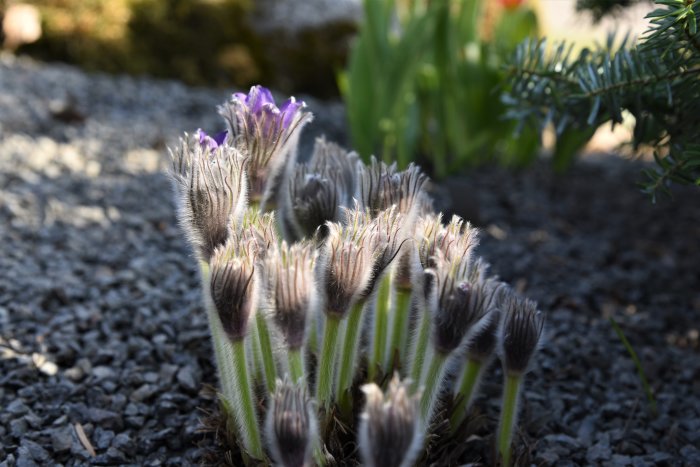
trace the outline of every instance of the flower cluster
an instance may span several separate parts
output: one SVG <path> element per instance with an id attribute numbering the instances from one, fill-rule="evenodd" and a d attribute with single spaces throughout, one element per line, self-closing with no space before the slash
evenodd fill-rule
<path id="1" fill-rule="evenodd" d="M 356 155 L 320 138 L 308 162 L 296 162 L 299 132 L 311 118 L 303 103 L 290 99 L 278 108 L 269 90 L 256 85 L 247 95 L 238 93 L 218 109 L 227 128 L 211 137 L 201 129 L 192 137 L 186 135 L 172 154 L 172 170 L 180 222 L 201 266 L 202 285 L 220 383 L 220 399 L 244 461 L 296 466 L 327 463 L 328 459 L 347 454 L 338 451 L 337 420 L 356 432 L 357 451 L 368 466 L 413 466 L 425 453 L 425 439 L 445 405 L 449 404 L 453 429 L 465 421 L 482 375 L 496 354 L 503 361 L 505 388 L 497 445 L 503 462 L 508 463 L 520 385 L 539 342 L 544 320 L 535 303 L 520 297 L 488 272 L 487 264 L 475 256 L 478 230 L 456 216 L 445 224 L 441 215 L 433 212 L 426 190 L 427 177 L 413 164 L 403 171 L 372 158 L 367 166 Z"/>

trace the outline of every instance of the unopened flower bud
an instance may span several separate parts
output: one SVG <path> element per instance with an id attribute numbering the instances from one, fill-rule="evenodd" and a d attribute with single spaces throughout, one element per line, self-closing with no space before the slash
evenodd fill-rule
<path id="1" fill-rule="evenodd" d="M 386 398 L 379 387 L 374 383 L 362 386 L 366 399 L 365 407 L 360 417 L 360 423 L 358 433 L 359 448 L 364 464 L 370 467 L 409 467 L 414 465 L 422 448 L 423 440 L 423 428 L 418 405 L 419 397 L 409 395 L 409 386 L 399 380 L 396 374 L 389 384 Z"/>
<path id="2" fill-rule="evenodd" d="M 315 284 L 313 274 L 314 251 L 310 243 L 295 244 L 289 248 L 284 241 L 278 251 L 268 256 L 265 262 L 266 267 L 267 291 L 272 306 L 274 321 L 281 332 L 289 350 L 298 350 L 303 346 L 305 336 L 307 319 L 315 302 Z"/>
<path id="3" fill-rule="evenodd" d="M 514 296 L 507 298 L 506 313 L 502 334 L 502 352 L 504 369 L 507 373 L 519 375 L 527 371 L 530 361 L 539 344 L 545 321 L 544 316 L 537 308 L 535 301 Z"/>
<path id="4" fill-rule="evenodd" d="M 218 248 L 212 257 L 211 266 L 211 296 L 224 330 L 230 340 L 235 342 L 243 340 L 247 334 L 249 319 L 253 312 L 256 300 L 254 288 L 255 284 L 254 278 L 255 269 L 251 255 L 238 253 L 230 240 L 226 245 Z"/>
<path id="5" fill-rule="evenodd" d="M 435 262 L 433 288 L 428 299 L 433 315 L 433 344 L 436 351 L 444 355 L 448 355 L 459 346 L 464 338 L 474 325 L 482 318 L 486 311 L 482 306 L 482 289 L 480 285 L 470 283 L 467 278 L 469 264 L 459 258 L 448 261 L 441 253 L 434 257 Z"/>
<path id="6" fill-rule="evenodd" d="M 208 143 L 203 145 L 197 142 L 192 142 L 186 135 L 177 151 L 171 151 L 173 163 L 170 171 L 177 195 L 179 220 L 201 260 L 208 261 L 216 248 L 225 243 L 229 235 L 229 225 L 240 220 L 246 205 L 246 189 L 244 165 L 242 156 L 236 149 L 224 146 L 211 147 Z"/>
<path id="7" fill-rule="evenodd" d="M 371 252 L 368 245 L 368 226 L 370 222 L 369 218 L 359 210 L 346 210 L 346 220 L 345 224 L 331 223 L 327 224 L 329 232 L 317 263 L 320 290 L 324 299 L 324 312 L 342 318 L 349 309 L 352 304 L 367 287 L 371 277 Z"/>
<path id="8" fill-rule="evenodd" d="M 287 381 L 283 382 L 278 380 L 276 389 L 272 397 L 266 420 L 266 436 L 274 462 L 285 467 L 304 467 L 310 458 L 312 446 L 317 435 L 317 425 L 312 404 L 302 386 L 292 384 Z"/>

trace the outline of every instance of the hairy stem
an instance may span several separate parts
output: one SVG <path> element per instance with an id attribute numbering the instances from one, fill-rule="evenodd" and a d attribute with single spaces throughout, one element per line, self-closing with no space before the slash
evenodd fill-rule
<path id="1" fill-rule="evenodd" d="M 412 354 L 412 361 L 410 375 L 413 382 L 413 390 L 416 391 L 420 384 L 424 362 L 429 340 L 430 328 L 430 319 L 427 308 L 421 313 L 420 322 L 418 326 L 417 333 L 414 338 L 414 342 Z"/>
<path id="2" fill-rule="evenodd" d="M 406 344 L 406 338 L 408 331 L 408 320 L 411 308 L 411 290 L 401 288 L 396 290 L 396 305 L 392 315 L 394 319 L 393 324 L 392 336 L 389 356 L 391 361 L 394 354 L 396 353 L 401 357 L 405 356 Z M 406 365 L 406 362 L 400 361 L 402 367 Z"/>
<path id="3" fill-rule="evenodd" d="M 384 367 L 388 330 L 388 313 L 391 295 L 391 282 L 390 275 L 386 273 L 380 282 L 375 310 L 373 350 L 368 370 L 369 381 L 375 380 L 377 369 Z"/>
<path id="4" fill-rule="evenodd" d="M 360 300 L 353 305 L 349 314 L 344 338 L 340 364 L 340 369 L 337 388 L 341 409 L 345 413 L 349 407 L 351 400 L 350 388 L 352 387 L 356 357 L 360 333 L 362 312 L 365 305 L 364 301 Z"/>
<path id="5" fill-rule="evenodd" d="M 425 424 L 429 424 L 435 402 L 439 393 L 442 380 L 442 375 L 446 360 L 447 360 L 446 356 L 439 353 L 434 353 L 423 387 L 423 392 L 420 403 L 421 411 Z"/>
<path id="6" fill-rule="evenodd" d="M 240 428 L 239 432 L 243 434 L 243 444 L 250 455 L 257 459 L 263 459 L 262 447 L 255 407 L 251 387 L 251 383 L 248 375 L 244 340 L 231 343 L 233 365 L 235 373 L 234 381 L 239 399 L 239 403 L 233 405 L 236 407 L 237 417 Z"/>
<path id="7" fill-rule="evenodd" d="M 466 364 L 465 370 L 463 374 L 460 386 L 457 393 L 461 398 L 458 404 L 454 407 L 452 416 L 450 421 L 453 430 L 455 430 L 464 417 L 466 411 L 469 407 L 475 395 L 484 366 L 482 362 L 468 358 Z"/>
<path id="8" fill-rule="evenodd" d="M 332 316 L 326 316 L 325 326 L 321 352 L 319 356 L 319 364 L 317 368 L 316 399 L 318 404 L 326 407 L 330 404 L 330 400 L 332 393 L 333 372 L 335 361 L 335 352 L 339 329 L 341 321 L 339 318 Z"/>
<path id="9" fill-rule="evenodd" d="M 288 349 L 288 359 L 290 372 L 290 376 L 294 384 L 298 383 L 301 378 L 302 384 L 306 384 L 303 380 L 304 372 L 303 368 L 304 368 L 302 356 L 302 351 L 299 349 Z"/>
<path id="10" fill-rule="evenodd" d="M 200 269 L 203 300 L 209 326 L 215 358 L 215 361 L 222 393 L 229 405 L 233 403 L 231 398 L 234 392 L 231 386 L 232 382 L 233 374 L 232 362 L 226 356 L 225 343 L 228 339 L 224 332 L 217 312 L 211 298 L 210 285 L 210 271 L 209 264 L 201 260 L 199 264 Z"/>
<path id="11" fill-rule="evenodd" d="M 262 358 L 263 367 L 267 389 L 270 394 L 274 393 L 276 382 L 276 370 L 268 326 L 264 316 L 261 312 L 256 312 L 256 322 L 260 347 Z"/>
<path id="12" fill-rule="evenodd" d="M 512 433 L 517 413 L 518 400 L 520 384 L 522 377 L 519 375 L 506 375 L 503 400 L 498 435 L 498 449 L 504 467 L 510 466 Z"/>

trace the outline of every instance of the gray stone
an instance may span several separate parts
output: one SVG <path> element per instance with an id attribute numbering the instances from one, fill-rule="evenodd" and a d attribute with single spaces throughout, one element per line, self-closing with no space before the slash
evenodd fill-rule
<path id="1" fill-rule="evenodd" d="M 589 448 L 586 457 L 587 461 L 592 463 L 595 462 L 604 462 L 610 460 L 612 455 L 612 451 L 610 447 L 605 445 L 600 444 L 596 444 Z"/>
<path id="2" fill-rule="evenodd" d="M 51 430 L 51 440 L 52 448 L 55 453 L 59 453 L 64 452 L 70 450 L 73 443 L 73 428 L 70 426 L 65 426 Z"/>
<path id="3" fill-rule="evenodd" d="M 25 404 L 23 400 L 18 398 L 9 403 L 5 409 L 9 413 L 15 416 L 20 416 L 25 414 L 29 412 L 29 408 Z"/>
<path id="4" fill-rule="evenodd" d="M 144 384 L 130 394 L 129 399 L 134 402 L 141 402 L 149 399 L 155 394 L 159 391 L 159 387 L 155 385 L 151 384 Z"/>
<path id="5" fill-rule="evenodd" d="M 49 460 L 49 454 L 42 446 L 35 442 L 26 438 L 21 441 L 20 446 L 20 450 L 25 449 L 35 462 L 44 463 Z"/>
<path id="6" fill-rule="evenodd" d="M 120 430 L 123 424 L 121 416 L 114 412 L 107 410 L 96 408 L 88 408 L 88 416 L 89 420 L 105 429 L 113 429 Z"/>
<path id="7" fill-rule="evenodd" d="M 176 378 L 181 387 L 187 391 L 193 393 L 197 392 L 199 387 L 198 380 L 195 376 L 193 369 L 190 365 L 186 365 L 180 369 L 177 373 Z"/>

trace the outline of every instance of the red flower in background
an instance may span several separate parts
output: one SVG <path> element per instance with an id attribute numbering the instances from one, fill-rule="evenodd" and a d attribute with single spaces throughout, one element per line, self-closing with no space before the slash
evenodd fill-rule
<path id="1" fill-rule="evenodd" d="M 524 3 L 524 0 L 498 0 L 502 7 L 503 7 L 507 10 L 513 10 L 517 8 Z"/>

